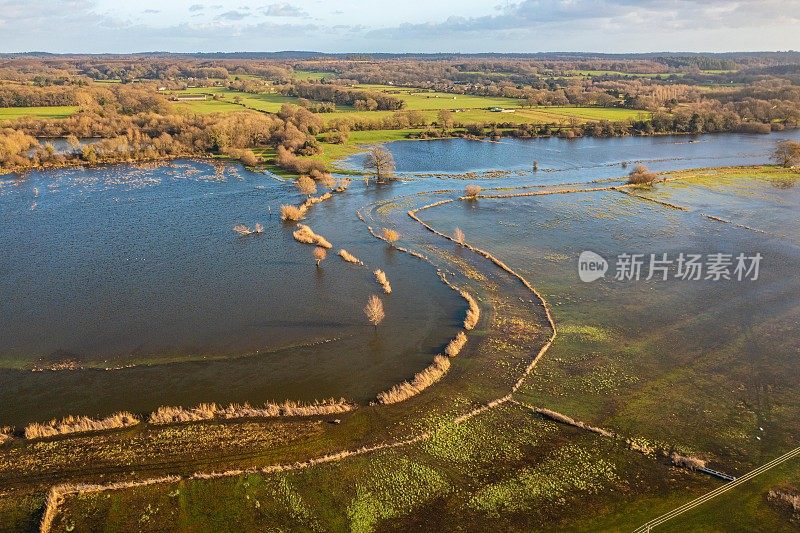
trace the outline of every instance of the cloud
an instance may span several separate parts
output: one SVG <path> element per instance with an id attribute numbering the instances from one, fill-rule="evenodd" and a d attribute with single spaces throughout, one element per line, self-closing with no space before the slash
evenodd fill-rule
<path id="1" fill-rule="evenodd" d="M 189 6 L 188 10 L 191 12 L 196 12 L 204 10 L 205 6 L 202 4 L 194 4 L 190 6 Z"/>
<path id="2" fill-rule="evenodd" d="M 281 17 L 308 17 L 308 13 L 301 9 L 295 6 L 293 6 L 287 3 L 274 3 L 261 8 L 261 12 L 266 16 Z"/>
<path id="3" fill-rule="evenodd" d="M 216 17 L 216 21 L 217 20 L 238 21 L 249 17 L 249 14 L 238 11 L 232 10 L 222 13 Z"/>
<path id="4" fill-rule="evenodd" d="M 145 14 L 156 14 L 162 12 L 159 10 L 151 9 L 147 9 L 142 12 Z"/>

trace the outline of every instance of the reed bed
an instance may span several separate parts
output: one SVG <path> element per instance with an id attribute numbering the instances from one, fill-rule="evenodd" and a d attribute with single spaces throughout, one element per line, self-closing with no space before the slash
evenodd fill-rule
<path id="1" fill-rule="evenodd" d="M 25 427 L 24 434 L 26 439 L 33 439 L 50 437 L 58 435 L 99 431 L 129 427 L 137 424 L 141 421 L 130 412 L 122 411 L 101 419 L 94 419 L 84 416 L 69 416 L 59 420 L 54 419 L 46 423 L 31 423 Z"/>
<path id="2" fill-rule="evenodd" d="M 3 444 L 13 439 L 13 428 L 9 426 L 5 426 L 0 429 L 0 444 Z"/>
<path id="3" fill-rule="evenodd" d="M 445 354 L 450 357 L 456 357 L 461 351 L 467 342 L 467 338 L 466 334 L 461 330 L 448 344 L 445 349 Z"/>
<path id="4" fill-rule="evenodd" d="M 378 403 L 385 405 L 392 404 L 404 401 L 418 394 L 441 379 L 449 370 L 451 364 L 448 358 L 441 355 L 435 356 L 432 364 L 415 375 L 413 379 L 396 385 L 389 390 L 378 394 Z"/>
<path id="5" fill-rule="evenodd" d="M 321 416 L 348 412 L 355 409 L 356 405 L 343 399 L 335 399 L 331 398 L 311 403 L 303 403 L 291 401 L 280 403 L 267 403 L 261 406 L 252 406 L 248 403 L 223 406 L 212 403 L 202 403 L 192 408 L 186 408 L 178 406 L 166 406 L 160 407 L 149 416 L 148 423 L 158 425 L 182 422 L 200 421 L 216 419 L 261 418 L 269 418 L 287 416 Z"/>
<path id="6" fill-rule="evenodd" d="M 316 204 L 321 203 L 332 198 L 332 192 L 327 192 L 317 197 L 310 197 L 304 201 L 302 205 L 307 209 Z"/>
<path id="7" fill-rule="evenodd" d="M 323 237 L 313 232 L 313 231 L 308 225 L 298 224 L 298 229 L 293 232 L 293 237 L 299 242 L 319 246 L 328 249 L 332 248 L 332 244 Z"/>
<path id="8" fill-rule="evenodd" d="M 380 269 L 374 270 L 374 275 L 378 283 L 382 288 L 385 294 L 392 294 L 392 288 L 390 283 L 385 273 Z"/>
<path id="9" fill-rule="evenodd" d="M 359 259 L 344 249 L 340 249 L 338 254 L 344 261 L 362 266 L 365 264 Z"/>
<path id="10" fill-rule="evenodd" d="M 480 310 L 476 300 L 467 292 L 461 289 L 458 293 L 468 302 L 468 307 L 463 325 L 465 329 L 470 330 L 474 329 L 478 322 L 480 317 Z"/>

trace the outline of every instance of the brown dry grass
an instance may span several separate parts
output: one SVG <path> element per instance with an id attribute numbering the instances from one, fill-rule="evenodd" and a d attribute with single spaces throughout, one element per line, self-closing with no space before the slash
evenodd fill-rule
<path id="1" fill-rule="evenodd" d="M 385 273 L 382 270 L 378 269 L 373 272 L 377 281 L 381 286 L 383 290 L 386 294 L 392 294 L 392 288 L 390 283 Z"/>
<path id="2" fill-rule="evenodd" d="M 344 249 L 340 249 L 338 254 L 344 261 L 355 264 L 363 266 L 365 264 L 356 257 Z"/>
<path id="3" fill-rule="evenodd" d="M 438 354 L 434 359 L 433 363 L 415 375 L 411 382 L 407 381 L 394 386 L 388 391 L 383 392 L 378 395 L 378 402 L 385 405 L 401 402 L 418 394 L 428 387 L 439 381 L 448 371 L 451 363 L 448 358 Z"/>
<path id="4" fill-rule="evenodd" d="M 308 225 L 298 224 L 298 229 L 293 232 L 293 236 L 298 242 L 315 245 L 324 248 L 328 249 L 332 248 L 332 244 L 323 237 L 313 232 L 313 231 Z"/>
<path id="5" fill-rule="evenodd" d="M 13 439 L 13 428 L 9 426 L 3 426 L 0 430 L 0 444 L 3 444 Z"/>
<path id="6" fill-rule="evenodd" d="M 122 411 L 101 419 L 94 419 L 84 416 L 69 416 L 59 420 L 54 419 L 46 423 L 31 423 L 24 429 L 25 439 L 31 439 L 42 438 L 66 434 L 98 431 L 128 427 L 138 424 L 140 421 L 136 416 L 129 412 Z"/>
<path id="7" fill-rule="evenodd" d="M 456 357 L 461 351 L 467 342 L 467 338 L 466 334 L 461 330 L 448 344 L 445 349 L 445 354 L 450 357 Z"/>

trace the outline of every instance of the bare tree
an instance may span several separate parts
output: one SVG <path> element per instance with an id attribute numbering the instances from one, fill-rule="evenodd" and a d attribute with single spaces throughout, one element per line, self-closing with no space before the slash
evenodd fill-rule
<path id="1" fill-rule="evenodd" d="M 788 140 L 777 141 L 773 154 L 773 159 L 776 164 L 785 168 L 789 168 L 800 164 L 800 142 Z"/>
<path id="2" fill-rule="evenodd" d="M 460 228 L 456 227 L 453 232 L 453 236 L 452 237 L 455 242 L 463 246 L 465 241 L 465 234 Z"/>
<path id="3" fill-rule="evenodd" d="M 454 122 L 453 117 L 453 113 L 451 110 L 443 109 L 437 113 L 437 122 L 443 134 L 447 134 L 453 127 Z"/>
<path id="4" fill-rule="evenodd" d="M 657 177 L 657 174 L 650 172 L 646 166 L 639 164 L 630 172 L 627 183 L 638 185 L 652 185 L 655 181 Z"/>
<path id="5" fill-rule="evenodd" d="M 321 262 L 327 257 L 327 252 L 325 248 L 319 246 L 314 248 L 313 255 L 316 261 L 316 265 L 319 269 Z"/>
<path id="6" fill-rule="evenodd" d="M 371 295 L 364 309 L 365 314 L 370 323 L 377 329 L 377 325 L 381 323 L 385 317 L 385 313 L 381 299 L 376 295 Z"/>
<path id="7" fill-rule="evenodd" d="M 477 185 L 471 185 L 466 185 L 465 192 L 466 196 L 470 199 L 475 200 L 482 190 L 481 186 Z"/>
<path id="8" fill-rule="evenodd" d="M 365 170 L 373 170 L 375 174 L 378 183 L 382 183 L 395 178 L 396 167 L 393 156 L 388 150 L 381 146 L 373 146 L 366 155 L 364 163 Z"/>

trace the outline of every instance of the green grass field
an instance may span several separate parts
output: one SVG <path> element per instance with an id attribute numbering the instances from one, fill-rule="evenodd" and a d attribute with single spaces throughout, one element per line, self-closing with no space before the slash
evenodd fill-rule
<path id="1" fill-rule="evenodd" d="M 12 120 L 20 118 L 26 118 L 30 117 L 34 118 L 55 119 L 65 118 L 77 112 L 79 108 L 78 106 L 49 106 L 47 107 L 12 107 L 0 108 L 0 121 L 5 120 Z"/>
<path id="2" fill-rule="evenodd" d="M 320 80 L 324 78 L 329 77 L 335 76 L 335 74 L 330 72 L 319 71 L 303 70 L 295 70 L 293 74 L 294 78 L 304 81 L 316 80 Z"/>

